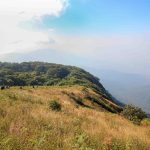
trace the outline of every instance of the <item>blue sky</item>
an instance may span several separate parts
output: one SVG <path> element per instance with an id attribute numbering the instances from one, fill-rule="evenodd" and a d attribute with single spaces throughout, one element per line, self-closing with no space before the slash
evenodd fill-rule
<path id="1" fill-rule="evenodd" d="M 0 17 L 1 21 L 0 30 L 1 34 L 0 35 L 0 61 L 35 61 L 35 60 L 61 63 L 98 69 L 102 69 L 113 70 L 130 73 L 135 73 L 147 75 L 150 75 L 150 71 L 147 69 L 150 65 L 150 59 L 149 61 L 150 51 L 150 1 L 148 0 L 37 0 L 39 1 L 31 0 L 2 0 L 0 7 Z"/>
<path id="2" fill-rule="evenodd" d="M 57 18 L 49 16 L 45 17 L 44 18 L 43 20 L 46 28 L 54 28 L 61 32 L 66 33 L 74 34 L 74 30 L 78 33 L 91 34 L 121 34 L 146 32 L 150 31 L 150 10 L 149 12 L 150 5 L 150 1 L 148 0 L 114 0 L 70 0 L 70 5 L 66 11 L 59 17 Z"/>

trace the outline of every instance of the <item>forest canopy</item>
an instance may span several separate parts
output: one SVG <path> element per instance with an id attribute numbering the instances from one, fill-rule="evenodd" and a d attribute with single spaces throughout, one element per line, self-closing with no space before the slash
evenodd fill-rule
<path id="1" fill-rule="evenodd" d="M 59 64 L 48 63 L 40 62 L 33 62 L 13 63 L 4 63 L 0 62 L 0 86 L 6 85 L 7 86 L 23 86 L 34 85 L 45 86 L 60 85 L 58 86 L 65 85 L 81 85 L 93 88 L 97 90 L 104 90 L 104 89 L 100 82 L 98 78 L 89 73 L 84 70 L 77 67 L 61 65 Z"/>

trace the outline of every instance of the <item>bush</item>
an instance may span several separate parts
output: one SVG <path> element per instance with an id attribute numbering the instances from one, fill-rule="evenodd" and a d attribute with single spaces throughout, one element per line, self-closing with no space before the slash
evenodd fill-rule
<path id="1" fill-rule="evenodd" d="M 147 119 L 142 120 L 141 125 L 145 126 L 149 126 L 150 128 L 150 118 L 145 118 Z"/>
<path id="2" fill-rule="evenodd" d="M 134 123 L 135 124 L 140 124 L 143 119 L 146 118 L 147 118 L 147 116 L 145 112 L 140 108 L 136 107 L 132 105 L 126 105 L 123 110 L 122 113 L 123 116 Z"/>
<path id="3" fill-rule="evenodd" d="M 55 111 L 61 111 L 61 105 L 58 101 L 54 100 L 52 101 L 50 101 L 49 104 L 49 108 Z"/>

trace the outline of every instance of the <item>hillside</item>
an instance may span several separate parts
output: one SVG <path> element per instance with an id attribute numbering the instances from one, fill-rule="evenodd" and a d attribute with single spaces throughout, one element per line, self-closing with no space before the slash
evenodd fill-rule
<path id="1" fill-rule="evenodd" d="M 150 150 L 150 136 L 148 127 L 134 125 L 118 114 L 122 111 L 122 107 L 118 105 L 115 99 L 110 95 L 99 81 L 99 79 L 91 74 L 82 69 L 76 67 L 40 62 L 27 62 L 23 63 L 0 63 L 0 86 L 12 86 L 3 90 L 0 90 L 0 150 L 42 150 L 105 150 Z M 58 107 L 59 111 L 54 110 Z"/>
<path id="2" fill-rule="evenodd" d="M 103 86 L 99 81 L 99 79 L 88 72 L 80 68 L 72 66 L 68 66 L 57 64 L 48 63 L 40 62 L 26 62 L 22 63 L 0 63 L 0 86 L 31 86 L 35 85 L 40 86 L 61 86 L 68 85 L 66 86 L 78 85 L 93 89 L 95 92 L 101 95 L 110 101 L 111 101 L 118 104 L 116 100 L 107 92 Z M 119 112 L 117 111 L 116 110 L 112 112 Z"/>
<path id="3" fill-rule="evenodd" d="M 120 101 L 125 104 L 133 104 L 141 108 L 148 113 L 150 113 L 150 92 L 149 94 L 150 88 L 150 77 L 145 75 L 136 74 L 119 72 L 110 70 L 98 70 L 86 68 L 88 71 L 92 72 L 97 76 L 101 78 L 101 82 L 106 89 L 116 98 Z"/>
<path id="4" fill-rule="evenodd" d="M 100 83 L 98 78 L 92 75 L 84 70 L 77 67 L 69 66 L 62 65 L 49 63 L 39 62 L 25 62 L 23 63 L 0 63 L 0 85 L 18 86 L 37 85 L 43 85 L 47 86 L 56 85 L 82 85 L 93 88 L 97 90 L 102 91 L 104 90 L 103 86 Z"/>
<path id="5" fill-rule="evenodd" d="M 39 62 L 25 62 L 23 63 L 0 63 L 0 70 L 1 84 L 12 85 L 12 86 L 17 85 L 17 86 L 34 85 L 57 85 L 76 84 L 86 84 L 88 85 L 93 84 L 93 86 L 95 86 L 100 87 L 101 85 L 99 83 L 99 79 L 87 72 L 82 69 L 75 67 L 49 63 Z"/>
<path id="6" fill-rule="evenodd" d="M 98 94 L 90 88 L 86 88 L 82 86 L 52 86 L 50 87 L 38 87 L 34 88 L 30 87 L 24 87 L 21 89 L 18 87 L 13 87 L 13 88 L 0 91 L 0 149 L 3 150 L 9 149 L 7 150 L 48 150 L 150 150 L 150 136 L 148 127 L 141 126 L 137 126 L 133 124 L 119 115 L 110 113 L 104 108 L 100 107 L 99 94 Z M 61 111 L 57 112 L 50 110 L 49 103 L 54 100 L 58 101 L 62 107 Z M 113 103 L 109 104 L 111 102 L 104 98 L 100 102 L 108 103 L 111 108 L 119 108 Z"/>

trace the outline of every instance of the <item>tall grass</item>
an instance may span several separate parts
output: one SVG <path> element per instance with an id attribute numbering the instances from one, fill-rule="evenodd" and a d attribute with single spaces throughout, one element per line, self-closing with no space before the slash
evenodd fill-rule
<path id="1" fill-rule="evenodd" d="M 144 126 L 138 126 L 134 125 L 127 120 L 116 114 L 108 113 L 102 109 L 98 109 L 99 106 L 85 99 L 85 93 L 82 92 L 82 87 L 40 87 L 36 89 L 25 87 L 22 91 L 18 88 L 13 88 L 9 90 L 0 91 L 0 150 L 68 150 L 150 150 L 150 127 Z M 54 99 L 58 99 L 62 106 L 62 111 L 58 112 L 49 109 L 49 102 Z M 84 103 L 91 107 L 77 107 L 73 100 L 67 95 L 72 93 L 80 99 L 84 99 Z M 96 96 L 94 95 L 97 94 L 90 90 L 86 91 L 92 96 Z"/>

